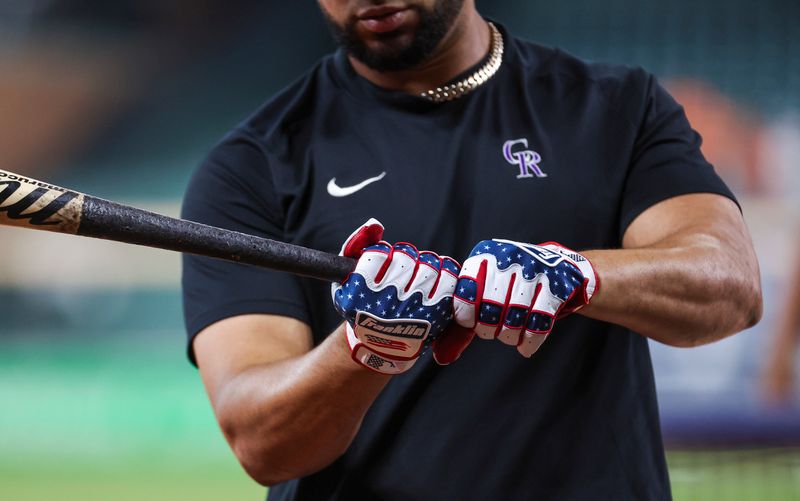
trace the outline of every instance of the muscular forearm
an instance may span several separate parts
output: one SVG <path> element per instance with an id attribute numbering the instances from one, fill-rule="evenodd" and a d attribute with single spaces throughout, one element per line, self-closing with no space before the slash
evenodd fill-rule
<path id="1" fill-rule="evenodd" d="M 229 381 L 217 393 L 214 404 L 221 427 L 240 461 L 251 476 L 262 484 L 270 485 L 311 473 L 327 465 L 343 453 L 354 436 L 366 411 L 390 378 L 370 371 L 358 365 L 352 359 L 341 327 L 319 346 L 302 356 L 263 366 L 252 367 Z"/>
<path id="2" fill-rule="evenodd" d="M 676 235 L 669 239 L 644 248 L 590 251 L 583 253 L 594 265 L 600 278 L 601 286 L 593 301 L 580 312 L 589 317 L 625 326 L 641 334 L 669 345 L 687 347 L 712 342 L 754 325 L 761 316 L 761 295 L 757 263 L 749 248 L 730 248 L 725 241 L 712 234 L 692 236 Z"/>

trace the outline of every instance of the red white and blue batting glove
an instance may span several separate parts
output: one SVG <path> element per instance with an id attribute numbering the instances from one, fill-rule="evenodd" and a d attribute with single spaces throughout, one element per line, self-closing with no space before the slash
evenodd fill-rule
<path id="1" fill-rule="evenodd" d="M 585 257 L 554 242 L 536 245 L 498 239 L 481 241 L 473 250 L 461 269 L 455 295 L 455 322 L 474 331 L 476 335 L 484 339 L 496 339 L 513 346 L 525 357 L 530 357 L 537 351 L 553 328 L 555 320 L 574 312 L 589 303 L 599 284 L 594 268 Z"/>
<path id="2" fill-rule="evenodd" d="M 410 369 L 422 353 L 424 347 L 439 336 L 453 316 L 453 297 L 460 266 L 454 259 L 427 251 L 419 251 L 413 245 L 406 243 L 390 244 L 381 240 L 384 228 L 376 219 L 370 219 L 350 236 L 343 245 L 340 255 L 358 259 L 355 270 L 340 284 L 333 284 L 332 295 L 335 308 L 346 320 L 347 339 L 354 360 L 365 367 L 384 374 L 399 374 Z"/>

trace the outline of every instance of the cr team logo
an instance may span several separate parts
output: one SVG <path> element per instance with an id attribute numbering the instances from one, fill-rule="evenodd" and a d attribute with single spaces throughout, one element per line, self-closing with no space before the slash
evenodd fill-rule
<path id="1" fill-rule="evenodd" d="M 542 160 L 540 154 L 535 151 L 521 148 L 528 148 L 528 141 L 524 138 L 511 140 L 505 142 L 503 148 L 503 154 L 507 162 L 513 165 L 517 165 L 520 170 L 520 174 L 515 177 L 519 178 L 527 178 L 536 177 L 540 178 L 547 177 L 547 174 L 542 171 L 539 165 Z"/>

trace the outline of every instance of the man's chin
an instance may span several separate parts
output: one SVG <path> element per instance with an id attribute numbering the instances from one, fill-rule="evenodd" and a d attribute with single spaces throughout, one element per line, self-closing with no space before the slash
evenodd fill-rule
<path id="1" fill-rule="evenodd" d="M 396 72 L 413 69 L 422 62 L 415 59 L 410 59 L 403 54 L 398 55 L 394 53 L 382 54 L 373 53 L 367 54 L 351 54 L 354 58 L 372 70 L 383 73 L 392 72 Z"/>
<path id="2" fill-rule="evenodd" d="M 365 53 L 373 58 L 384 59 L 401 59 L 412 47 L 413 41 L 410 36 L 400 36 L 395 38 L 379 40 L 373 40 L 369 41 L 364 44 Z"/>
<path id="3" fill-rule="evenodd" d="M 380 71 L 398 71 L 412 68 L 421 62 L 420 55 L 415 53 L 412 36 L 403 35 L 398 37 L 386 38 L 364 42 L 358 49 L 350 51 L 350 55 L 373 70 Z"/>

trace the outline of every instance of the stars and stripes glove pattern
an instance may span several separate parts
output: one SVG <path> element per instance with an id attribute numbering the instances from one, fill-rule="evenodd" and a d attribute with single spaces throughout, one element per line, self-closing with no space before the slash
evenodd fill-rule
<path id="1" fill-rule="evenodd" d="M 381 240 L 384 228 L 376 219 L 370 219 L 350 236 L 343 245 L 340 255 L 358 259 L 355 270 L 340 284 L 333 284 L 332 293 L 334 306 L 346 320 L 347 339 L 354 360 L 372 370 L 387 374 L 399 374 L 411 368 L 427 344 L 437 338 L 451 320 L 453 313 L 453 295 L 460 266 L 451 258 L 428 251 L 419 251 L 413 245 L 406 243 L 390 244 Z"/>
<path id="2" fill-rule="evenodd" d="M 530 357 L 537 351 L 553 328 L 555 320 L 563 317 L 588 304 L 599 285 L 597 276 L 591 264 L 585 257 L 554 242 L 536 245 L 498 239 L 482 241 L 476 245 L 462 267 L 455 293 L 455 320 L 459 325 L 471 329 L 482 339 L 496 339 L 513 346 L 525 357 Z"/>

